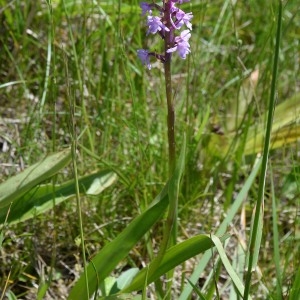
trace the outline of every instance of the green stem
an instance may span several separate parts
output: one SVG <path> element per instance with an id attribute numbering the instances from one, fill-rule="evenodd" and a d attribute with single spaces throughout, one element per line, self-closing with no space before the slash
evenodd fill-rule
<path id="1" fill-rule="evenodd" d="M 282 2 L 283 1 L 279 0 L 278 15 L 277 26 L 276 41 L 274 57 L 270 97 L 268 114 L 263 154 L 262 163 L 262 168 L 259 183 L 258 196 L 253 224 L 250 243 L 249 251 L 249 255 L 248 268 L 246 277 L 244 295 L 243 299 L 247 300 L 249 296 L 252 271 L 254 254 L 254 250 L 256 245 L 256 234 L 258 230 L 260 215 L 262 212 L 262 208 L 264 196 L 264 192 L 266 176 L 268 161 L 268 157 L 270 146 L 270 142 L 272 126 L 276 95 L 276 86 L 278 69 L 279 55 L 281 34 L 282 12 Z"/>

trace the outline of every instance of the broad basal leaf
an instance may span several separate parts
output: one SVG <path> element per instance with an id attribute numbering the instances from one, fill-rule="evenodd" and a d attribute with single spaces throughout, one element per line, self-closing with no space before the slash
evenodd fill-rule
<path id="1" fill-rule="evenodd" d="M 6 207 L 12 202 L 21 197 L 27 192 L 34 187 L 40 183 L 48 179 L 58 172 L 68 164 L 71 160 L 71 153 L 69 148 L 60 152 L 50 155 L 46 157 L 42 160 L 35 164 L 29 167 L 22 172 L 10 178 L 6 181 L 0 184 L 0 208 Z"/>
<path id="2" fill-rule="evenodd" d="M 53 208 L 53 206 L 73 197 L 76 193 L 74 181 L 73 179 L 63 184 L 57 185 L 50 184 L 38 186 L 32 189 L 24 195 L 13 202 L 10 208 L 7 221 L 9 223 L 18 223 L 27 220 L 45 212 Z M 109 170 L 105 170 L 81 178 L 78 180 L 80 192 L 90 195 L 96 195 L 100 193 L 117 179 L 117 175 Z M 9 207 L 0 209 L 0 224 L 4 222 L 7 212 Z"/>

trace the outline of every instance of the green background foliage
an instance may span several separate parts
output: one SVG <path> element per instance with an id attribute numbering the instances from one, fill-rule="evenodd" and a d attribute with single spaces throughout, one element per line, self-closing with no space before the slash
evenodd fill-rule
<path id="1" fill-rule="evenodd" d="M 166 109 L 162 64 L 154 61 L 151 73 L 143 67 L 136 57 L 136 49 L 149 48 L 159 54 L 162 50 L 162 42 L 153 36 L 146 37 L 145 20 L 141 17 L 138 1 L 62 1 L 0 0 L 0 207 L 1 233 L 0 294 L 11 299 L 65 299 L 83 272 L 83 263 L 80 239 L 81 224 L 83 228 L 87 261 L 94 262 L 113 245 L 135 225 L 144 232 L 133 236 L 128 247 L 114 260 L 110 269 L 104 264 L 106 278 L 114 284 L 123 272 L 151 265 L 161 242 L 167 201 L 151 206 L 168 185 Z M 277 17 L 278 1 L 196 0 L 183 4 L 184 10 L 193 12 L 192 52 L 184 62 L 174 55 L 172 67 L 176 113 L 176 134 L 178 157 L 186 135 L 186 152 L 179 192 L 178 227 L 179 247 L 198 237 L 210 243 L 210 233 L 222 236 L 226 231 L 232 235 L 224 243 L 224 250 L 242 282 L 245 269 L 245 248 L 249 241 L 249 230 L 258 188 L 259 176 L 255 161 L 262 151 L 271 86 Z M 298 0 L 283 1 L 282 35 L 280 48 L 276 103 L 266 179 L 261 248 L 251 290 L 254 299 L 296 297 L 299 286 L 299 139 L 300 93 L 299 55 L 300 25 Z M 219 294 L 235 299 L 235 286 L 217 254 L 219 248 L 188 260 L 175 270 L 175 282 L 170 290 L 173 299 L 188 299 L 192 293 L 211 299 Z M 14 180 L 54 153 L 59 153 L 75 143 L 77 159 L 70 152 L 61 164 L 56 160 L 31 178 L 21 194 Z M 80 226 L 75 200 L 74 167 L 70 161 L 76 160 L 82 221 Z M 157 279 L 154 285 L 144 288 L 141 297 L 162 297 Z M 147 219 L 147 226 L 137 226 L 158 205 L 164 205 Z M 99 193 L 86 193 L 97 178 Z M 103 189 L 101 179 L 108 175 L 112 176 Z M 105 284 L 98 286 L 105 296 Z M 162 278 L 163 288 L 168 287 Z"/>

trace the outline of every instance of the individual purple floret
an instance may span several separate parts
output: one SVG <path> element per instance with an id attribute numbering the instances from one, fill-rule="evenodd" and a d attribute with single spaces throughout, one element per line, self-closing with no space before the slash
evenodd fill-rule
<path id="1" fill-rule="evenodd" d="M 151 70 L 151 66 L 152 67 L 150 63 L 149 52 L 148 50 L 140 49 L 138 51 L 137 49 L 137 54 L 143 65 L 146 65 L 149 70 Z"/>
<path id="2" fill-rule="evenodd" d="M 177 8 L 176 10 L 177 10 L 175 14 L 177 20 L 176 22 L 176 26 L 178 29 L 182 27 L 184 24 L 186 25 L 188 29 L 192 30 L 192 23 L 191 25 L 190 21 L 193 17 L 192 13 L 186 13 L 180 9 Z"/>
<path id="3" fill-rule="evenodd" d="M 161 22 L 161 18 L 156 16 L 148 16 L 147 19 L 147 24 L 149 27 L 148 31 L 147 32 L 147 36 L 150 33 L 154 34 L 158 32 L 157 31 L 165 30 L 166 31 L 171 31 Z"/>
<path id="4" fill-rule="evenodd" d="M 167 50 L 167 53 L 169 53 L 173 52 L 177 50 L 178 53 L 181 58 L 185 59 L 187 54 L 191 52 L 190 49 L 190 45 L 188 42 L 188 41 L 191 36 L 191 34 L 189 30 L 185 30 L 181 32 L 180 36 L 175 38 L 175 46 Z"/>
<path id="5" fill-rule="evenodd" d="M 148 12 L 151 16 L 152 13 L 151 6 L 149 3 L 145 2 L 141 2 L 140 5 L 140 6 L 142 10 L 142 16 L 146 15 Z"/>

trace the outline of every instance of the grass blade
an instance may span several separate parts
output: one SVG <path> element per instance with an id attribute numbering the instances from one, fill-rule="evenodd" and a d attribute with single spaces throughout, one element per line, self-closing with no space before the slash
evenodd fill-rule
<path id="1" fill-rule="evenodd" d="M 280 0 L 278 2 L 278 13 L 277 26 L 276 41 L 274 57 L 272 78 L 270 99 L 266 129 L 266 132 L 264 144 L 264 148 L 262 160 L 262 166 L 261 173 L 258 190 L 258 196 L 256 204 L 255 216 L 254 217 L 253 226 L 251 229 L 251 237 L 249 251 L 248 271 L 247 272 L 245 283 L 244 300 L 247 300 L 249 295 L 252 273 L 252 269 L 255 257 L 258 251 L 257 246 L 260 242 L 260 239 L 257 244 L 257 234 L 259 229 L 262 225 L 262 220 L 261 222 L 262 215 L 261 213 L 263 208 L 265 184 L 268 161 L 269 152 L 273 118 L 275 108 L 276 88 L 278 68 L 280 45 L 281 35 L 282 13 L 282 1 Z"/>
<path id="2" fill-rule="evenodd" d="M 193 288 L 194 292 L 198 295 L 200 300 L 207 300 L 205 297 L 197 287 L 197 286 L 192 283 L 189 279 L 187 279 L 189 283 L 190 283 Z"/>
<path id="3" fill-rule="evenodd" d="M 282 289 L 282 275 L 280 263 L 279 242 L 278 220 L 277 211 L 277 201 L 275 195 L 275 191 L 273 177 L 273 173 L 271 169 L 271 187 L 272 207 L 272 219 L 273 235 L 273 239 L 274 257 L 273 257 L 275 265 L 276 271 L 276 277 L 277 281 L 276 288 L 277 295 L 276 296 L 278 300 L 279 300 L 283 299 L 282 294 L 283 296 Z"/>
<path id="4" fill-rule="evenodd" d="M 244 291 L 244 286 L 242 282 L 239 277 L 234 270 L 230 262 L 227 257 L 226 253 L 218 237 L 214 235 L 212 235 L 211 238 L 215 245 L 222 261 L 225 268 L 229 275 L 231 279 L 238 291 L 241 297 L 243 295 Z M 251 299 L 250 296 L 249 299 Z"/>
<path id="5" fill-rule="evenodd" d="M 254 234 L 255 234 L 255 245 L 253 253 L 247 252 L 246 261 L 246 265 L 250 264 L 249 263 L 250 255 L 252 255 L 252 270 L 253 272 L 256 268 L 258 263 L 259 255 L 259 253 L 261 242 L 263 230 L 263 220 L 264 210 L 263 203 L 260 208 L 257 230 L 253 233 L 251 232 L 250 237 L 250 241 L 252 238 L 252 234 Z M 250 227 L 253 228 L 255 216 L 257 208 L 256 206 L 253 212 L 253 213 Z"/>
<path id="6" fill-rule="evenodd" d="M 291 289 L 290 294 L 288 299 L 291 300 L 297 300 L 299 299 L 300 289 L 300 269 L 299 267 L 295 278 L 294 281 L 293 285 Z"/>

